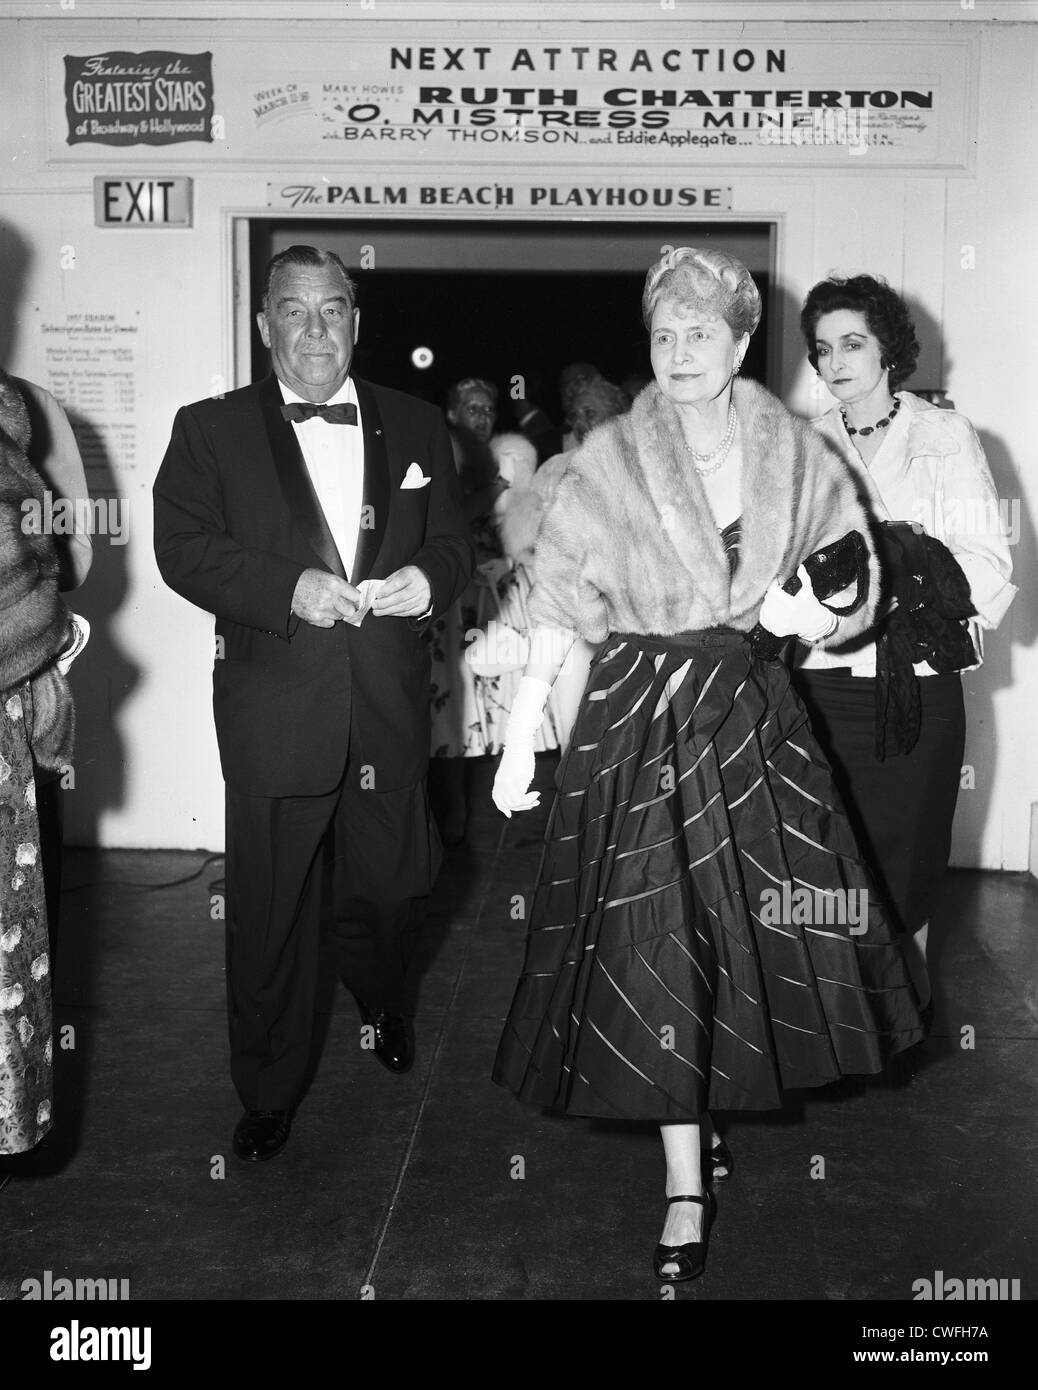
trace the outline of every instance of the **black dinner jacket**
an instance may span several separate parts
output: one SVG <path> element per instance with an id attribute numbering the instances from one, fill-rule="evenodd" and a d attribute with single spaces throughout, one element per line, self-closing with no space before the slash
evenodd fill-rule
<path id="1" fill-rule="evenodd" d="M 445 422 L 439 409 L 408 396 L 355 378 L 364 436 L 364 509 L 356 554 L 344 568 L 316 497 L 293 428 L 281 415 L 282 398 L 275 375 L 259 383 L 179 409 L 153 491 L 156 562 L 164 580 L 176 592 L 217 617 L 212 700 L 224 779 L 241 793 L 266 796 L 317 795 L 337 785 L 350 754 L 374 791 L 410 787 L 425 774 L 429 750 L 429 652 L 420 632 L 461 595 L 475 563 Z M 341 622 L 325 630 L 290 614 L 297 578 L 310 567 L 360 580 L 385 577 L 408 563 L 420 567 L 430 579 L 434 607 L 426 622 L 367 614 L 360 629 Z M 431 481 L 420 488 L 400 488 L 413 463 Z"/>

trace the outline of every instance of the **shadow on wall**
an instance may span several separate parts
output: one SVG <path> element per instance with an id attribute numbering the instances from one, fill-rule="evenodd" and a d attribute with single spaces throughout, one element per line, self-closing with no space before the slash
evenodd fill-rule
<path id="1" fill-rule="evenodd" d="M 94 1030 L 77 1026 L 100 993 L 102 973 L 112 967 L 105 961 L 96 928 L 109 912 L 113 888 L 105 888 L 105 853 L 101 846 L 101 821 L 106 811 L 123 805 L 126 794 L 126 738 L 121 729 L 120 710 L 139 679 L 139 668 L 127 659 L 113 633 L 114 618 L 125 603 L 128 588 L 127 545 L 115 545 L 108 533 L 99 534 L 101 517 L 107 518 L 115 502 L 120 520 L 125 519 L 126 498 L 120 497 L 115 472 L 95 423 L 74 411 L 66 411 L 82 455 L 90 460 L 88 479 L 96 518 L 92 567 L 82 587 L 63 595 L 69 608 L 84 615 L 91 624 L 91 640 L 70 671 L 77 718 L 73 785 L 63 791 L 65 855 L 63 866 L 60 920 L 51 926 L 57 937 L 57 968 L 54 975 L 55 1020 L 63 1038 L 65 1026 L 76 1028 L 74 1049 L 56 1052 L 55 1079 L 56 1124 L 53 1139 L 44 1155 L 42 1173 L 61 1171 L 73 1158 L 80 1145 L 90 1107 L 95 1050 Z M 78 854 L 67 853 L 72 846 L 84 847 Z"/>
<path id="2" fill-rule="evenodd" d="M 13 361 L 20 318 L 18 307 L 27 280 L 32 258 L 29 245 L 17 230 L 0 221 L 0 309 L 0 364 L 8 364 Z"/>
<path id="3" fill-rule="evenodd" d="M 126 743 L 120 728 L 120 710 L 139 679 L 139 668 L 126 657 L 112 631 L 113 619 L 124 604 L 128 591 L 127 544 L 114 544 L 109 532 L 113 517 L 125 524 L 129 505 L 117 481 L 117 461 L 109 457 L 98 422 L 69 409 L 68 417 L 83 456 L 91 461 L 87 479 L 94 501 L 93 566 L 82 588 L 64 594 L 68 608 L 86 615 L 91 624 L 91 642 L 69 673 L 77 707 L 77 736 L 73 770 L 63 794 L 66 844 L 97 846 L 99 824 L 106 811 L 123 805 L 126 789 Z M 0 221 L 0 364 L 17 373 L 16 352 L 28 357 L 36 309 L 25 297 L 35 252 L 19 231 Z M 36 369 L 34 381 L 49 390 L 49 381 Z M 104 519 L 104 534 L 96 534 Z"/>
<path id="4" fill-rule="evenodd" d="M 1013 685 L 1012 645 L 1031 646 L 1038 630 L 1038 611 L 1020 575 L 1031 573 L 1036 551 L 1034 523 L 1027 513 L 1018 470 L 1003 439 L 990 431 L 977 429 L 990 468 L 998 499 L 998 515 L 979 519 L 987 525 L 1002 524 L 1010 538 L 1014 582 L 1021 588 L 998 631 L 983 633 L 984 657 L 982 669 L 963 676 L 966 711 L 966 746 L 954 826 L 951 865 L 969 868 L 982 865 L 985 829 L 990 813 L 997 754 L 995 704 L 996 693 Z M 921 364 L 906 387 L 910 390 L 944 389 L 954 361 L 939 321 L 909 294 L 906 298 L 922 348 Z M 968 401 L 951 399 L 947 404 L 969 418 Z M 1004 832 L 999 835 L 998 854 L 1004 856 Z"/>
<path id="5" fill-rule="evenodd" d="M 984 634 L 985 647 L 983 668 L 964 677 L 967 717 L 967 735 L 963 787 L 959 797 L 953 841 L 952 864 L 971 868 L 980 863 L 979 851 L 991 798 L 995 754 L 995 693 L 1014 684 L 1012 648 L 1032 646 L 1038 634 L 1038 610 L 1033 587 L 1022 577 L 1033 574 L 1038 552 L 1034 522 L 1028 511 L 1018 468 L 1002 438 L 985 429 L 977 431 L 992 473 L 1001 510 L 1011 542 L 1014 581 L 1020 589 L 998 631 Z"/>
<path id="6" fill-rule="evenodd" d="M 91 570 L 82 588 L 64 595 L 69 607 L 84 614 L 91 624 L 91 641 L 69 673 L 78 711 L 75 761 L 75 790 L 65 794 L 66 844 L 93 847 L 100 843 L 100 823 L 106 812 L 123 806 L 126 795 L 127 742 L 120 726 L 120 711 L 140 679 L 140 668 L 127 657 L 113 631 L 115 615 L 122 609 L 128 594 L 127 552 L 129 544 L 142 543 L 136 534 L 125 491 L 119 488 L 114 466 L 95 423 L 75 411 L 66 412 L 83 456 L 90 459 L 88 479 L 96 522 Z M 124 527 L 125 543 L 116 543 L 115 525 Z"/>

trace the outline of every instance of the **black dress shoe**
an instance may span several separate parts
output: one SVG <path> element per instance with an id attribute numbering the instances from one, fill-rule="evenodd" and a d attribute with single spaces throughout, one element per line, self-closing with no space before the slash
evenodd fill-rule
<path id="1" fill-rule="evenodd" d="M 233 1140 L 233 1150 L 238 1158 L 248 1161 L 263 1161 L 271 1158 L 281 1151 L 288 1139 L 291 1127 L 291 1114 L 286 1111 L 248 1111 L 241 1119 L 235 1129 Z"/>
<path id="2" fill-rule="evenodd" d="M 410 1071 L 414 1061 L 414 1046 L 412 1030 L 409 1021 L 403 1016 L 383 1009 L 369 1010 L 361 1006 L 362 1017 L 365 1024 L 372 1027 L 374 1032 L 374 1054 L 388 1070 L 398 1074 Z"/>
<path id="3" fill-rule="evenodd" d="M 702 1238 L 696 1242 L 688 1242 L 678 1246 L 657 1245 L 653 1255 L 653 1268 L 655 1276 L 663 1282 L 670 1283 L 684 1282 L 698 1277 L 704 1272 L 711 1224 L 716 1214 L 716 1201 L 709 1190 L 705 1196 L 693 1195 L 677 1195 L 667 1199 L 668 1206 L 681 1201 L 695 1203 L 704 1207 Z M 664 1272 L 665 1266 L 677 1266 L 674 1271 Z"/>
<path id="4" fill-rule="evenodd" d="M 711 1147 L 706 1161 L 709 1174 L 713 1181 L 724 1181 L 730 1178 L 734 1167 L 734 1159 L 730 1149 L 724 1140 L 718 1136 L 717 1142 Z"/>

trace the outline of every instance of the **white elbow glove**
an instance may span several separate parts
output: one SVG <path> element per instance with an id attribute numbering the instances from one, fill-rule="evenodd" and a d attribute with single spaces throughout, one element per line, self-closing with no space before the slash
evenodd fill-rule
<path id="1" fill-rule="evenodd" d="M 817 642 L 832 635 L 840 620 L 815 597 L 810 577 L 805 566 L 801 565 L 796 572 L 802 583 L 800 590 L 794 595 L 786 593 L 776 581 L 768 588 L 760 610 L 759 619 L 760 625 L 777 637 L 795 636 L 807 643 Z"/>
<path id="2" fill-rule="evenodd" d="M 495 779 L 492 794 L 493 803 L 509 819 L 513 811 L 530 809 L 539 803 L 540 793 L 528 791 L 535 774 L 534 741 L 551 688 L 549 682 L 524 674 L 519 684 L 508 721 L 504 749 Z"/>

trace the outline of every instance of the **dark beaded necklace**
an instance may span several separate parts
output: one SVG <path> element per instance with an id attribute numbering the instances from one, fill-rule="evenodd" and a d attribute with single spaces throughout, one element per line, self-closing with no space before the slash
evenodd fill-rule
<path id="1" fill-rule="evenodd" d="M 863 437 L 870 435 L 877 430 L 885 428 L 891 423 L 899 411 L 901 404 L 900 398 L 896 398 L 894 406 L 889 414 L 871 426 L 860 428 L 850 427 L 845 410 L 841 407 L 841 415 L 848 435 L 853 436 L 857 434 Z"/>

